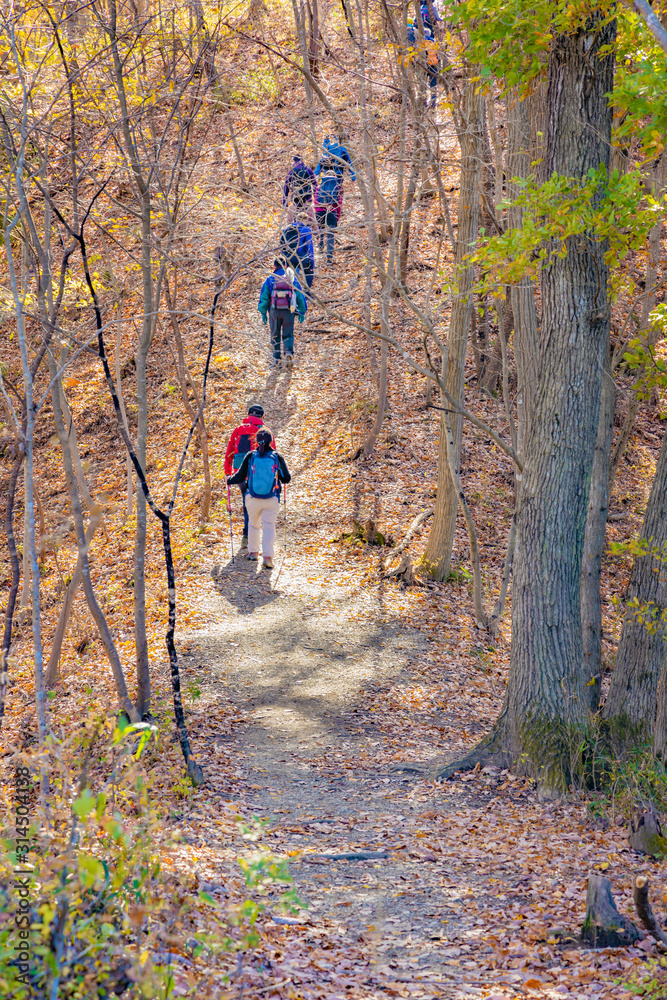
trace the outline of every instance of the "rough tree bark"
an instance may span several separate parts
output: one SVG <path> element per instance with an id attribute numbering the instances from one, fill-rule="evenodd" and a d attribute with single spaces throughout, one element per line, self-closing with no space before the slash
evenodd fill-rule
<path id="1" fill-rule="evenodd" d="M 600 587 L 602 554 L 604 544 L 609 502 L 609 474 L 616 393 L 616 388 L 611 369 L 610 349 L 607 345 L 598 425 L 593 463 L 581 569 L 581 615 L 584 662 L 590 706 L 594 712 L 599 706 L 601 675 L 602 604 Z"/>
<path id="2" fill-rule="evenodd" d="M 667 650 L 667 569 L 665 565 L 665 554 L 667 543 L 667 435 L 664 436 L 640 537 L 647 543 L 647 553 L 635 558 L 627 593 L 628 604 L 611 680 L 610 690 L 603 709 L 603 718 L 610 724 L 612 737 L 623 745 L 651 737 L 656 717 L 656 698 L 660 676 Z"/>
<path id="3" fill-rule="evenodd" d="M 479 209 L 479 189 L 481 154 L 481 132 L 483 97 L 471 69 L 470 78 L 466 82 L 461 106 L 459 110 L 461 159 L 460 190 L 458 209 L 458 228 L 455 261 L 458 277 L 457 293 L 453 300 L 448 341 L 447 390 L 457 400 L 463 401 L 465 361 L 472 306 L 470 291 L 474 276 L 473 265 L 463 266 L 465 257 L 473 248 L 477 236 Z M 455 532 L 458 503 L 457 490 L 448 467 L 446 423 L 442 412 L 440 423 L 438 457 L 438 482 L 434 517 L 424 557 L 429 573 L 438 580 L 444 580 L 449 573 Z M 454 441 L 454 460 L 459 471 L 463 420 L 459 414 L 452 414 L 452 430 Z M 445 397 L 441 395 L 441 406 L 448 406 Z"/>
<path id="4" fill-rule="evenodd" d="M 549 258 L 542 275 L 543 314 L 540 371 L 533 418 L 526 446 L 522 497 L 517 516 L 517 552 L 513 593 L 511 662 L 505 704 L 491 734 L 464 759 L 443 769 L 441 777 L 485 759 L 497 758 L 538 777 L 543 790 L 561 789 L 567 783 L 572 741 L 588 714 L 580 618 L 580 574 L 591 470 L 597 431 L 605 348 L 609 332 L 608 269 L 604 259 L 606 245 L 585 234 L 567 241 L 567 255 Z M 594 13 L 584 26 L 570 34 L 553 37 L 549 61 L 547 149 L 547 172 L 583 179 L 591 168 L 608 165 L 612 116 L 607 97 L 613 85 L 613 53 L 599 51 L 614 42 L 615 24 Z"/>
<path id="5" fill-rule="evenodd" d="M 522 454 L 529 427 L 537 385 L 538 342 L 534 284 L 530 278 L 524 277 L 511 290 L 511 300 L 514 323 L 514 339 L 518 378 L 517 401 L 518 450 Z M 513 182 L 514 178 L 527 178 L 531 172 L 531 164 L 534 158 L 531 154 L 531 97 L 520 98 L 518 91 L 515 87 L 509 94 L 506 104 L 508 143 L 507 157 L 508 199 L 515 200 L 519 194 L 519 187 Z M 508 209 L 508 225 L 510 229 L 520 229 L 523 223 L 523 207 L 513 206 Z"/>

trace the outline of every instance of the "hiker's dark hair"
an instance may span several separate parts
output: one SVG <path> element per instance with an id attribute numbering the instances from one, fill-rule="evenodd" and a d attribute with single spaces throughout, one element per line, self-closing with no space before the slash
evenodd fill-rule
<path id="1" fill-rule="evenodd" d="M 257 449 L 260 456 L 262 456 L 271 448 L 272 434 L 271 430 L 264 425 L 257 433 L 256 437 L 257 445 Z"/>
<path id="2" fill-rule="evenodd" d="M 304 159 L 301 153 L 294 153 L 293 156 L 293 160 L 296 162 L 300 162 Z"/>
<path id="3" fill-rule="evenodd" d="M 284 269 L 286 265 L 286 261 L 281 257 L 276 257 L 274 261 L 274 269 L 279 267 Z"/>

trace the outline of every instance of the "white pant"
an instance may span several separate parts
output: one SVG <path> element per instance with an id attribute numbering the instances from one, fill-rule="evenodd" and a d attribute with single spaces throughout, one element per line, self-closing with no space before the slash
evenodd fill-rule
<path id="1" fill-rule="evenodd" d="M 272 497 L 264 499 L 252 497 L 248 491 L 245 498 L 249 521 L 248 540 L 248 552 L 259 553 L 259 542 L 260 520 L 262 527 L 262 553 L 264 557 L 273 557 L 277 514 L 279 510 L 279 497 Z"/>

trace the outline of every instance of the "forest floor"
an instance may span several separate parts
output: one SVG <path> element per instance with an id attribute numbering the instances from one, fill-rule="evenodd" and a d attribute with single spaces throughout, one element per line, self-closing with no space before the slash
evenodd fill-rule
<path id="1" fill-rule="evenodd" d="M 456 756 L 486 730 L 500 707 L 502 689 L 495 672 L 507 657 L 507 641 L 500 637 L 492 663 L 487 639 L 470 626 L 468 588 L 449 584 L 405 590 L 382 579 L 371 546 L 352 549 L 334 540 L 351 519 L 372 511 L 383 529 L 395 530 L 392 474 L 384 451 L 361 465 L 336 464 L 324 456 L 300 470 L 305 415 L 321 412 L 333 386 L 343 385 L 348 351 L 328 337 L 305 338 L 297 329 L 297 367 L 271 380 L 261 359 L 261 332 L 256 340 L 256 384 L 247 387 L 247 401 L 259 401 L 296 478 L 288 490 L 287 553 L 283 552 L 282 512 L 275 569 L 270 574 L 238 553 L 232 564 L 227 540 L 211 549 L 211 583 L 200 588 L 200 609 L 208 625 L 188 633 L 184 680 L 201 688 L 200 717 L 223 709 L 236 723 L 218 735 L 209 735 L 199 758 L 208 776 L 206 788 L 192 797 L 188 828 L 200 831 L 192 841 L 206 882 L 228 886 L 239 856 L 252 851 L 241 837 L 217 853 L 206 834 L 208 816 L 195 805 L 202 796 L 262 824 L 261 844 L 276 856 L 290 857 L 290 873 L 306 911 L 294 925 L 274 925 L 270 904 L 263 924 L 265 939 L 255 955 L 248 956 L 228 995 L 314 997 L 605 997 L 628 995 L 623 985 L 641 973 L 653 949 L 652 938 L 633 949 L 596 951 L 557 947 L 554 930 L 581 928 L 588 874 L 595 870 L 611 877 L 620 908 L 631 913 L 630 876 L 639 860 L 626 845 L 624 826 L 598 822 L 586 800 L 539 803 L 530 781 L 491 767 L 444 784 L 432 780 L 438 764 Z M 383 858 L 329 860 L 322 855 L 381 851 Z M 658 865 L 648 864 L 658 895 L 667 885 Z M 238 497 L 235 533 L 241 527 Z M 364 562 L 365 574 L 349 565 Z"/>
<path id="2" fill-rule="evenodd" d="M 188 462 L 173 522 L 178 601 L 177 638 L 192 746 L 207 775 L 205 786 L 187 790 L 173 728 L 164 640 L 166 591 L 157 525 L 149 524 L 148 593 L 149 649 L 154 681 L 153 711 L 166 738 L 150 755 L 152 794 L 163 809 L 173 864 L 228 909 L 249 895 L 239 864 L 259 849 L 289 861 L 290 874 L 305 910 L 286 918 L 270 888 L 255 950 L 229 962 L 229 983 L 198 992 L 191 956 L 174 954 L 178 992 L 208 999 L 385 997 L 614 998 L 650 972 L 656 944 L 646 937 L 637 948 L 595 951 L 557 945 L 554 931 L 582 927 L 588 874 L 597 870 L 610 878 L 619 910 L 632 916 L 631 879 L 638 866 L 649 873 L 658 911 L 667 905 L 667 879 L 659 865 L 631 853 L 626 840 L 627 815 L 618 815 L 614 801 L 574 793 L 561 801 L 539 802 L 532 781 L 488 767 L 442 784 L 433 779 L 438 764 L 464 754 L 492 725 L 501 707 L 509 659 L 509 608 L 495 641 L 474 625 L 466 530 L 458 525 L 451 580 L 403 589 L 380 572 L 387 550 L 342 537 L 369 516 L 396 542 L 435 496 L 438 417 L 424 407 L 424 380 L 410 373 L 396 353 L 390 356 L 387 418 L 371 458 L 357 463 L 343 461 L 372 423 L 376 392 L 370 348 L 354 330 L 316 314 L 296 329 L 296 368 L 270 378 L 268 338 L 254 308 L 263 274 L 259 266 L 222 301 L 209 389 L 214 515 L 205 530 L 199 529 L 200 455 Z M 91 481 L 105 506 L 107 533 L 96 538 L 90 555 L 96 584 L 129 678 L 134 654 L 132 627 L 132 522 L 123 517 L 125 471 L 97 360 L 83 357 L 67 387 Z M 287 553 L 280 514 L 275 571 L 268 573 L 230 552 L 222 460 L 229 433 L 252 401 L 260 402 L 295 479 L 287 491 Z M 496 596 L 513 505 L 510 463 L 481 432 L 465 427 L 462 477 L 479 531 L 487 602 Z M 48 706 L 55 733 L 67 735 L 72 719 L 109 711 L 115 702 L 106 660 L 80 596 L 63 654 L 61 681 Z M 188 425 L 173 386 L 172 360 L 159 332 L 150 363 L 151 436 L 147 471 L 156 496 L 166 493 Z M 629 539 L 641 524 L 661 430 L 655 410 L 644 406 L 611 501 L 610 540 Z M 275 188 L 274 215 L 261 225 L 277 226 L 280 185 L 297 132 L 280 117 L 261 123 L 250 108 L 237 129 L 252 181 L 264 170 Z M 61 533 L 59 557 L 64 572 L 75 557 L 62 478 L 48 418 L 39 426 L 39 486 L 49 534 Z M 30 620 L 19 616 L 3 739 L 16 746 L 34 700 Z M 241 196 L 230 196 L 223 209 L 203 209 L 191 237 L 208 253 L 244 225 L 255 236 L 260 225 Z M 607 559 L 603 575 L 606 663 L 613 657 L 630 557 Z M 358 296 L 363 256 L 338 248 L 334 268 L 319 268 L 317 292 Z M 437 207 L 431 201 L 415 210 L 410 247 L 416 265 L 433 259 Z M 62 599 L 62 573 L 50 551 L 43 567 L 43 624 L 48 647 Z M 223 154 L 233 160 L 221 116 L 210 127 L 210 164 L 203 164 L 211 189 L 224 193 Z M 467 401 L 482 418 L 503 427 L 502 401 L 477 395 L 472 358 L 467 373 Z M 443 124 L 443 180 L 455 190 L 458 167 L 452 128 Z M 422 338 L 396 306 L 395 331 L 406 350 L 417 351 Z M 361 201 L 347 182 L 344 221 L 359 228 Z M 193 321 L 189 346 L 199 373 L 204 336 Z M 197 287 L 187 305 L 205 318 L 209 287 Z M 321 855 L 378 852 L 383 857 L 329 860 Z M 233 498 L 235 542 L 241 537 L 240 495 Z M 414 560 L 423 550 L 428 524 L 409 547 Z M 388 103 L 377 114 L 389 129 L 396 108 Z M 131 329 L 121 343 L 123 364 L 133 351 Z M 429 272 L 416 266 L 410 281 L 425 281 Z"/>

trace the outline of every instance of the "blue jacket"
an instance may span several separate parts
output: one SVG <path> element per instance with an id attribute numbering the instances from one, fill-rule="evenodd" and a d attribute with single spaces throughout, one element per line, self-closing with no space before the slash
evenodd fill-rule
<path id="1" fill-rule="evenodd" d="M 334 163 L 334 168 L 337 174 L 342 177 L 347 166 L 350 171 L 351 178 L 354 183 L 356 177 L 348 150 L 343 146 L 334 138 L 328 136 L 324 141 L 323 145 L 325 152 L 323 159 L 333 159 Z M 315 174 L 319 176 L 322 164 L 322 159 L 315 168 Z"/>
<path id="2" fill-rule="evenodd" d="M 431 23 L 429 11 L 427 3 L 421 3 L 421 13 L 424 26 L 433 31 L 434 26 Z M 436 23 L 442 23 L 442 18 L 439 14 L 433 2 L 433 10 Z"/>
<path id="3" fill-rule="evenodd" d="M 302 265 L 305 273 L 315 273 L 315 261 L 314 246 L 310 227 L 301 222 L 291 224 L 282 231 L 280 238 L 280 246 L 282 255 L 297 272 Z M 286 235 L 290 236 L 291 240 Z"/>
<path id="4" fill-rule="evenodd" d="M 315 258 L 314 247 L 311 228 L 300 222 L 296 224 L 299 231 L 299 242 L 297 251 L 297 255 L 304 268 L 304 272 L 314 271 L 315 267 Z"/>
<path id="5" fill-rule="evenodd" d="M 275 283 L 275 277 L 285 275 L 285 270 L 282 268 L 278 268 L 264 280 L 262 287 L 258 306 L 258 310 L 261 314 L 263 318 L 267 316 L 271 303 L 271 297 Z M 307 303 L 298 279 L 295 275 L 293 284 L 296 291 L 296 311 L 299 315 L 304 316 L 307 310 Z"/>

